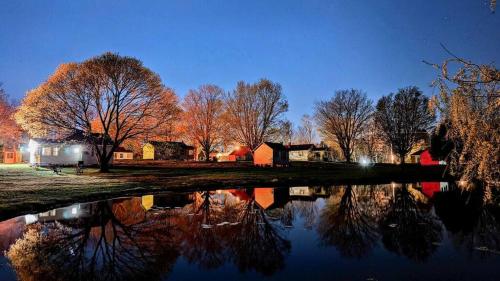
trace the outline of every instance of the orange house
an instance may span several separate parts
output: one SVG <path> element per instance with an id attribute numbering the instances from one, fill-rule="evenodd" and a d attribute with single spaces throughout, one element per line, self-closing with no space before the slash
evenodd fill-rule
<path id="1" fill-rule="evenodd" d="M 2 159 L 0 159 L 3 163 L 8 164 L 21 163 L 22 159 L 22 155 L 19 149 L 12 147 L 3 146 L 1 153 L 2 155 Z"/>
<path id="2" fill-rule="evenodd" d="M 280 166 L 288 166 L 289 162 L 287 149 L 280 143 L 264 142 L 255 149 L 254 154 L 254 165 L 259 166 L 269 166 L 273 167 Z"/>

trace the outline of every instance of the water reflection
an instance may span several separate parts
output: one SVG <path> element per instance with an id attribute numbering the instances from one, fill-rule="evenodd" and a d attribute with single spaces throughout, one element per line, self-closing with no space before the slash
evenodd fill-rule
<path id="1" fill-rule="evenodd" d="M 5 253 L 11 268 L 0 268 L 0 272 L 12 270 L 19 280 L 136 280 L 143 277 L 152 280 L 166 279 L 184 261 L 198 273 L 233 267 L 243 274 L 249 272 L 267 276 L 286 275 L 288 279 L 294 279 L 297 268 L 286 264 L 308 263 L 307 257 L 324 250 L 337 252 L 341 259 L 363 261 L 374 255 L 395 255 L 401 262 L 408 261 L 424 264 L 443 247 L 445 237 L 449 236 L 455 251 L 486 260 L 500 258 L 500 198 L 497 191 L 478 189 L 471 191 L 463 191 L 441 183 L 421 183 L 363 186 L 307 187 L 230 189 L 213 191 L 209 190 L 191 193 L 175 193 L 128 198 L 85 204 L 79 204 L 42 213 L 15 218 L 0 223 L 0 245 Z M 295 251 L 293 247 L 311 239 L 318 247 L 305 248 L 300 246 Z"/>

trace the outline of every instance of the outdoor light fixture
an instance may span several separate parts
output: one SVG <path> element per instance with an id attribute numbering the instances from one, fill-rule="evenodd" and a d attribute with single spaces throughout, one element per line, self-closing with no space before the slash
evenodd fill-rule
<path id="1" fill-rule="evenodd" d="M 368 157 L 364 156 L 363 156 L 361 157 L 360 158 L 360 162 L 359 162 L 361 166 L 366 167 L 370 165 L 371 163 L 370 159 Z"/>
<path id="2" fill-rule="evenodd" d="M 74 153 L 79 153 L 80 151 L 80 147 L 74 147 L 73 150 Z"/>

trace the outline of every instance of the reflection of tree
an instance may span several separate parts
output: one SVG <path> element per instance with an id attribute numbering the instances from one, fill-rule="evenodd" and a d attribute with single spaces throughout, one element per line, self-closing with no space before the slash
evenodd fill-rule
<path id="1" fill-rule="evenodd" d="M 435 207 L 437 215 L 442 219 L 443 223 L 451 234 L 452 241 L 457 248 L 462 248 L 468 251 L 473 255 L 485 256 L 500 252 L 500 204 L 499 206 L 500 195 L 498 190 L 480 186 L 474 189 L 465 191 L 459 189 L 455 189 L 450 192 L 441 195 L 436 198 Z"/>
<path id="2" fill-rule="evenodd" d="M 318 233 L 323 244 L 335 246 L 343 256 L 354 257 L 361 257 L 367 254 L 373 247 L 378 239 L 378 235 L 376 222 L 373 217 L 368 216 L 366 212 L 361 208 L 355 191 L 351 185 L 345 187 L 344 192 L 332 195 L 328 200 L 319 218 Z"/>
<path id="3" fill-rule="evenodd" d="M 289 202 L 285 205 L 285 209 L 289 209 L 291 214 L 292 220 L 297 215 L 304 220 L 304 227 L 307 229 L 312 229 L 315 223 L 318 216 L 319 210 L 318 206 L 316 201 L 303 200 L 295 200 Z"/>
<path id="4" fill-rule="evenodd" d="M 222 228 L 216 226 L 222 216 L 221 203 L 216 201 L 210 191 L 197 193 L 195 202 L 191 207 L 195 212 L 183 218 L 187 220 L 180 225 L 185 228 L 183 231 L 183 240 L 182 253 L 190 263 L 197 262 L 202 268 L 215 268 L 223 265 L 226 260 L 226 255 L 224 249 L 224 238 L 221 232 Z"/>
<path id="5" fill-rule="evenodd" d="M 139 277 L 157 277 L 162 273 L 170 271 L 178 255 L 178 250 L 173 242 L 176 235 L 171 230 L 169 221 L 171 215 L 166 213 L 156 217 L 152 220 L 145 220 L 132 224 L 123 224 L 113 212 L 111 207 L 107 202 L 96 204 L 94 215 L 89 219 L 82 219 L 71 223 L 70 227 L 57 222 L 48 222 L 31 226 L 22 238 L 17 241 L 6 254 L 15 269 L 20 280 L 135 280 Z"/>
<path id="6" fill-rule="evenodd" d="M 239 223 L 236 227 L 232 238 L 230 238 L 231 256 L 240 271 L 255 270 L 266 275 L 270 275 L 284 267 L 284 257 L 290 252 L 291 244 L 284 236 L 282 227 L 278 224 L 279 220 L 270 221 L 264 210 L 256 205 L 254 199 L 245 202 L 238 219 Z"/>
<path id="7" fill-rule="evenodd" d="M 416 198 L 405 184 L 401 188 L 396 191 L 394 200 L 385 216 L 380 223 L 383 237 L 382 241 L 387 250 L 403 255 L 415 261 L 425 261 L 436 249 L 439 243 L 442 239 L 442 230 L 441 225 L 435 216 L 428 212 L 424 212 L 418 208 Z"/>

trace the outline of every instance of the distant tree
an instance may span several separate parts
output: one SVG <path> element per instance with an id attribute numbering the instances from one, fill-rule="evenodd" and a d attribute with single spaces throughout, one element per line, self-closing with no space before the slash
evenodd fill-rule
<path id="1" fill-rule="evenodd" d="M 416 87 L 409 87 L 398 90 L 398 93 L 382 97 L 377 104 L 375 118 L 377 125 L 380 128 L 387 143 L 391 144 L 393 150 L 399 157 L 402 165 L 405 161 L 405 158 L 422 137 L 422 132 L 430 129 L 434 123 L 435 118 L 429 107 L 429 99 Z"/>
<path id="2" fill-rule="evenodd" d="M 366 128 L 367 122 L 372 114 L 373 110 L 372 102 L 367 97 L 365 93 L 359 90 L 352 89 L 350 90 L 341 90 L 336 92 L 333 98 L 328 101 L 322 101 L 316 104 L 315 112 L 315 116 L 320 132 L 328 139 L 337 142 L 347 163 L 351 162 L 356 142 Z"/>
<path id="3" fill-rule="evenodd" d="M 281 85 L 266 79 L 262 79 L 254 84 L 248 84 L 242 81 L 238 82 L 236 89 L 228 95 L 227 104 L 227 112 L 233 132 L 235 140 L 247 146 L 253 150 L 263 142 L 270 139 L 276 132 L 283 119 L 282 114 L 288 110 L 288 103 L 282 92 Z"/>
<path id="4" fill-rule="evenodd" d="M 206 161 L 210 161 L 209 156 L 216 146 L 220 144 L 222 139 L 222 131 L 224 127 L 224 123 L 222 121 L 222 117 L 224 113 L 224 103 L 223 99 L 224 95 L 224 91 L 219 87 L 214 85 L 202 85 L 196 90 L 190 90 L 184 99 L 183 105 L 187 134 L 200 145 L 204 153 Z"/>
<path id="5" fill-rule="evenodd" d="M 113 152 L 125 141 L 142 135 L 164 125 L 177 108 L 174 104 L 165 100 L 165 95 L 170 95 L 162 84 L 159 76 L 147 68 L 136 58 L 120 56 L 112 53 L 106 53 L 79 63 L 70 63 L 60 65 L 52 76 L 37 88 L 28 93 L 15 117 L 18 123 L 33 136 L 46 136 L 55 133 L 59 135 L 67 134 L 73 131 L 83 131 L 93 145 L 102 172 L 107 172 L 109 168 L 109 162 L 113 156 Z M 92 137 L 93 130 L 92 123 L 97 122 L 102 137 L 97 138 Z M 108 146 L 108 140 L 112 140 L 112 146 Z"/>
<path id="6" fill-rule="evenodd" d="M 280 126 L 279 127 L 275 132 L 275 134 L 273 138 L 272 136 L 272 140 L 276 142 L 280 142 L 285 144 L 292 143 L 293 140 L 295 136 L 295 132 L 293 123 L 288 120 L 284 120 L 286 121 L 282 121 Z"/>
<path id="7" fill-rule="evenodd" d="M 381 133 L 378 127 L 375 122 L 375 118 L 370 118 L 367 123 L 366 129 L 363 131 L 362 135 L 359 140 L 358 143 L 359 150 L 362 155 L 365 155 L 374 161 L 379 161 L 386 148 L 386 146 Z"/>
<path id="8" fill-rule="evenodd" d="M 316 138 L 314 120 L 310 115 L 306 114 L 302 116 L 301 120 L 301 124 L 298 128 L 296 136 L 296 142 L 302 144 L 307 144 L 314 143 L 314 142 Z"/>
<path id="9" fill-rule="evenodd" d="M 13 117 L 15 110 L 15 106 L 9 101 L 8 97 L 3 88 L 0 82 L 0 145 L 6 144 L 7 145 L 14 145 L 20 141 L 21 136 L 22 132 L 20 127 L 16 123 Z"/>

